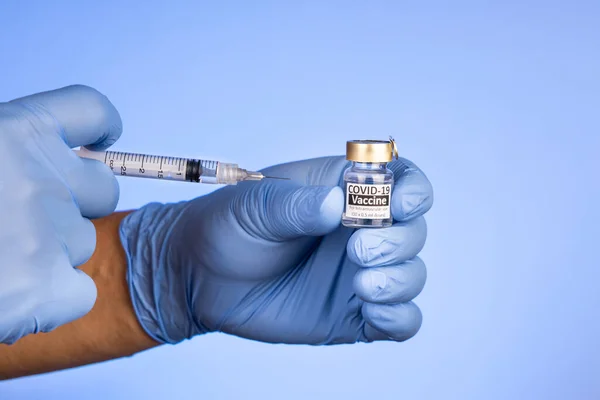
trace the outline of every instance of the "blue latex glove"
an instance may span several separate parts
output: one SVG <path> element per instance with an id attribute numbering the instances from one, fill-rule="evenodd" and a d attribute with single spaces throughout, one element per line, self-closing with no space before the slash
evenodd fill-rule
<path id="1" fill-rule="evenodd" d="M 30 333 L 51 331 L 58 326 L 83 316 L 92 308 L 96 298 L 96 288 L 91 278 L 76 268 L 91 257 L 96 245 L 96 231 L 89 218 L 104 216 L 114 211 L 119 195 L 118 184 L 111 170 L 101 163 L 78 158 L 70 148 L 83 145 L 96 150 L 104 149 L 116 141 L 121 133 L 121 120 L 116 110 L 105 97 L 93 89 L 82 86 L 73 86 L 14 100 L 0 105 L 0 219 L 2 226 L 0 233 L 0 343 L 12 343 Z"/>
<path id="2" fill-rule="evenodd" d="M 290 177 L 292 181 L 274 181 L 248 182 L 226 187 L 192 201 L 165 205 L 153 203 L 129 214 L 121 224 L 121 238 L 129 258 L 128 280 L 136 313 L 144 329 L 158 342 L 174 343 L 206 332 L 222 332 L 264 342 L 317 345 L 388 340 L 403 341 L 415 335 L 421 326 L 421 312 L 411 300 L 421 292 L 426 280 L 426 266 L 417 256 L 426 241 L 426 226 L 423 215 L 433 205 L 432 187 L 423 173 L 408 160 L 390 162 L 396 181 L 392 202 L 392 212 L 396 222 L 391 228 L 351 230 L 340 225 L 344 201 L 341 187 L 342 173 L 348 164 L 343 157 L 327 157 L 274 166 L 262 171 L 268 175 Z"/>

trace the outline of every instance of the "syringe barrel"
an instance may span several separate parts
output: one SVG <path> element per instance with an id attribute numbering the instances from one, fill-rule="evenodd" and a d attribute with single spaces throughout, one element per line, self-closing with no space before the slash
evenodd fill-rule
<path id="1" fill-rule="evenodd" d="M 94 159 L 104 163 L 118 176 L 128 176 L 145 178 L 195 182 L 213 184 L 234 184 L 238 182 L 231 180 L 238 176 L 232 171 L 237 169 L 237 165 L 221 163 L 217 161 L 192 159 L 112 151 L 91 151 L 83 147 L 75 152 L 79 157 Z M 222 164 L 226 168 L 221 168 Z"/>

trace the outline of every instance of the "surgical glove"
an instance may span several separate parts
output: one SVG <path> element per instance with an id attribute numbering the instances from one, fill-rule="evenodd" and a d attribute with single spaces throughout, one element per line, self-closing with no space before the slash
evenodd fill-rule
<path id="1" fill-rule="evenodd" d="M 343 208 L 342 173 L 349 163 L 342 157 L 328 157 L 288 163 L 263 170 L 266 175 L 289 177 L 291 181 L 262 180 L 226 187 L 192 201 L 169 204 L 151 203 L 127 215 L 121 223 L 120 234 L 128 259 L 128 282 L 136 314 L 145 331 L 158 342 L 173 343 L 207 332 L 221 332 L 264 342 L 319 345 L 387 340 L 402 341 L 414 336 L 421 326 L 421 311 L 411 300 L 421 292 L 426 280 L 426 266 L 417 256 L 426 241 L 426 226 L 423 215 L 433 205 L 432 187 L 423 173 L 407 159 L 389 163 L 396 176 L 392 200 L 393 226 L 379 229 L 350 229 L 340 225 Z"/>
<path id="2" fill-rule="evenodd" d="M 91 278 L 76 268 L 92 256 L 96 243 L 95 228 L 89 219 L 104 216 L 114 211 L 119 193 L 117 181 L 108 167 L 97 161 L 81 159 L 74 154 L 72 147 L 85 146 L 95 150 L 105 149 L 117 140 L 121 133 L 121 120 L 117 111 L 105 97 L 93 89 L 83 86 L 71 86 L 65 88 L 37 94 L 0 104 L 0 217 L 2 228 L 0 232 L 0 342 L 10 344 L 30 333 L 45 332 L 85 315 L 92 307 L 96 298 L 96 288 Z"/>

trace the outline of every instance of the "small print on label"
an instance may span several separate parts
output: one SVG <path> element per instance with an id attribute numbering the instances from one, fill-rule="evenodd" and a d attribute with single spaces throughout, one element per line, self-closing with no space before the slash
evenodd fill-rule
<path id="1" fill-rule="evenodd" d="M 345 216 L 349 218 L 372 219 L 390 219 L 391 184 L 372 185 L 348 183 L 346 193 L 346 209 Z"/>

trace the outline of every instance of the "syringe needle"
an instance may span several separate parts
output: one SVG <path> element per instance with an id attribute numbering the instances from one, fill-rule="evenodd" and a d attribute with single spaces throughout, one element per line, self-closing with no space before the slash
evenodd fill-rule
<path id="1" fill-rule="evenodd" d="M 280 177 L 268 176 L 264 176 L 264 178 L 273 179 L 286 180 L 290 180 L 290 178 Z"/>

